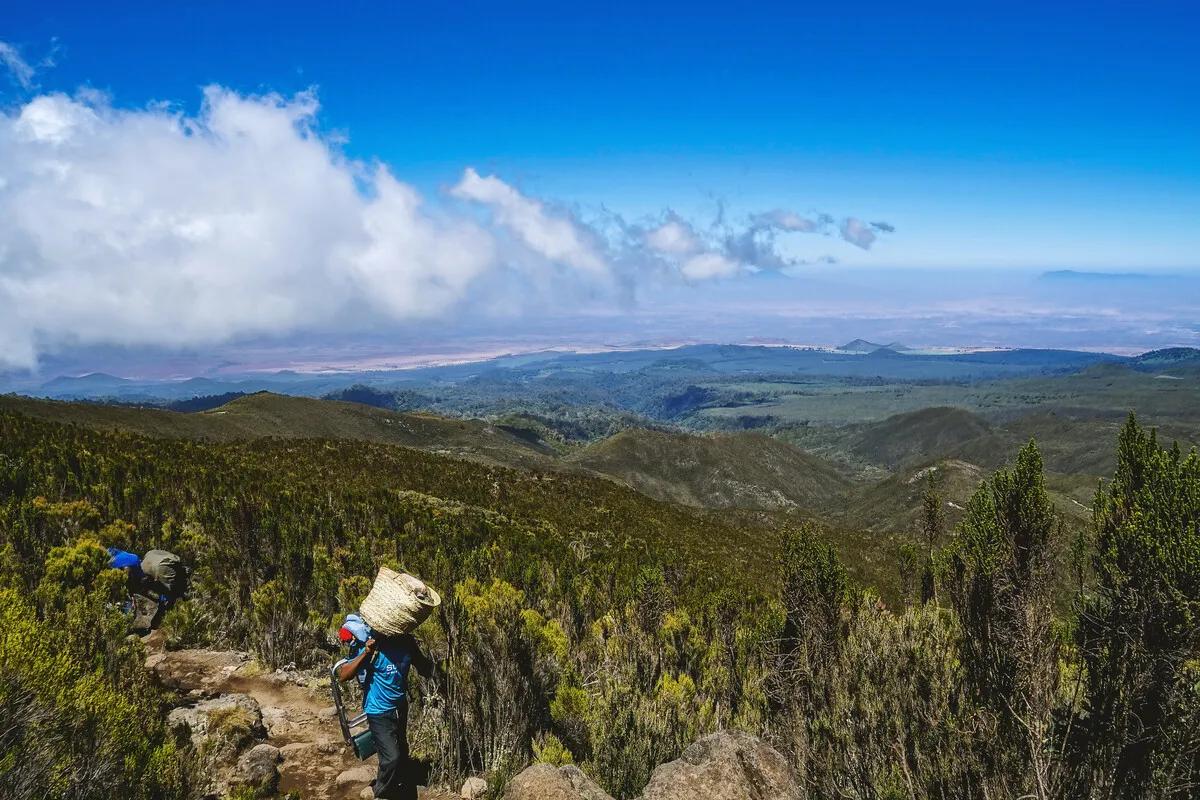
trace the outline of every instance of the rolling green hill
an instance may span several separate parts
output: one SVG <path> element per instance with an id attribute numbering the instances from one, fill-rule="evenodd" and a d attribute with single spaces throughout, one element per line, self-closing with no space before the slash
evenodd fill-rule
<path id="1" fill-rule="evenodd" d="M 827 462 L 778 439 L 759 434 L 732 434 L 703 436 L 638 429 L 625 431 L 582 450 L 566 459 L 570 465 L 614 477 L 652 497 L 700 507 L 719 508 L 780 509 L 797 507 L 812 510 L 830 508 L 844 498 L 851 482 Z"/>
<path id="2" fill-rule="evenodd" d="M 950 407 L 933 407 L 895 415 L 880 422 L 864 426 L 852 439 L 847 450 L 856 457 L 890 469 L 915 461 L 921 461 L 955 451 L 966 443 L 992 434 L 992 426 L 979 416 L 963 409 Z"/>
<path id="3" fill-rule="evenodd" d="M 12 396 L 0 397 L 0 408 L 47 420 L 72 423 L 99 430 L 117 430 L 150 436 L 228 442 L 265 437 L 343 439 L 404 446 L 443 454 L 517 466 L 549 466 L 552 449 L 483 421 L 445 418 L 430 414 L 393 412 L 349 402 L 320 400 L 261 392 L 236 399 L 216 409 L 198 413 L 180 413 L 160 409 L 36 400 Z"/>

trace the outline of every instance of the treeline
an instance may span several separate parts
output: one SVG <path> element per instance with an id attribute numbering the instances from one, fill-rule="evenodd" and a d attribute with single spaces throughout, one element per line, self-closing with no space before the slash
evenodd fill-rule
<path id="1" fill-rule="evenodd" d="M 197 756 L 162 722 L 169 699 L 156 690 L 123 632 L 118 574 L 104 568 L 103 544 L 171 548 L 195 564 L 192 598 L 171 611 L 165 624 L 172 646 L 245 647 L 271 666 L 329 664 L 336 625 L 362 599 L 380 563 L 409 569 L 443 590 L 442 612 L 419 631 L 425 646 L 445 667 L 439 680 L 415 685 L 413 744 L 446 779 L 487 771 L 497 784 L 531 759 L 576 762 L 619 798 L 637 795 L 653 767 L 712 729 L 736 727 L 767 737 L 789 756 L 815 798 L 1193 797 L 1200 780 L 1200 458 L 1163 448 L 1131 419 L 1120 436 L 1117 474 L 1097 494 L 1092 534 L 1068 542 L 1043 486 L 1041 458 L 1032 444 L 980 488 L 956 532 L 940 532 L 939 498 L 927 497 L 926 538 L 906 605 L 889 610 L 869 588 L 856 587 L 816 529 L 770 530 L 735 528 L 727 518 L 660 504 L 605 481 L 491 468 L 396 448 L 322 440 L 210 444 L 146 439 L 0 415 L 0 782 L 21 797 L 187 797 Z M 1074 587 L 1067 611 L 1059 599 L 1066 584 Z"/>

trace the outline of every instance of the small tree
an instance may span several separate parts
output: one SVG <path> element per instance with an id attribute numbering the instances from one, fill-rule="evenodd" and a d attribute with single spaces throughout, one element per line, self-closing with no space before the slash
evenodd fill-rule
<path id="1" fill-rule="evenodd" d="M 1110 486 L 1099 489 L 1095 503 L 1094 593 L 1083 597 L 1077 638 L 1085 671 L 1084 700 L 1075 742 L 1080 796 L 1095 798 L 1138 797 L 1194 797 L 1200 782 L 1200 771 L 1195 664 L 1200 646 L 1200 459 L 1195 452 L 1183 457 L 1177 445 L 1169 449 L 1159 448 L 1155 432 L 1140 428 L 1132 414 L 1119 436 L 1116 473 Z"/>
<path id="2" fill-rule="evenodd" d="M 827 759 L 828 737 L 824 714 L 831 704 L 830 664 L 834 661 L 844 634 L 846 608 L 850 592 L 847 574 L 832 547 L 821 541 L 815 526 L 807 523 L 787 535 L 782 563 L 784 615 L 775 668 L 771 683 L 772 700 L 783 721 L 785 746 L 804 775 L 811 761 Z"/>
<path id="3" fill-rule="evenodd" d="M 935 560 L 935 551 L 943 537 L 945 525 L 945 517 L 943 497 L 936 476 L 938 472 L 931 474 L 922 497 L 922 533 L 925 549 L 921 573 L 920 598 L 922 603 L 937 602 L 937 594 Z"/>
<path id="4" fill-rule="evenodd" d="M 1057 688 L 1059 643 L 1054 629 L 1053 598 L 1056 585 L 1056 553 L 1063 528 L 1045 489 L 1041 455 L 1032 441 L 1021 450 L 1013 467 L 999 471 L 973 495 L 952 547 L 950 597 L 963 627 L 962 645 L 966 677 L 977 703 L 992 715 L 1001 741 L 1025 741 L 1025 748 L 995 747 L 989 770 L 999 789 L 1011 794 L 1032 792 L 1038 798 L 1054 797 L 1061 781 L 1058 762 L 1049 748 L 1053 722 L 1053 703 Z"/>

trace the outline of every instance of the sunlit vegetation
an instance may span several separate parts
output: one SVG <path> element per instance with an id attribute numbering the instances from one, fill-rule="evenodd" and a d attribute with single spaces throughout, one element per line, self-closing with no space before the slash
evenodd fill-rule
<path id="1" fill-rule="evenodd" d="M 419 632 L 426 650 L 443 662 L 436 680 L 415 685 L 414 714 L 425 720 L 413 748 L 434 762 L 435 778 L 510 774 L 532 760 L 578 764 L 618 797 L 637 796 L 652 769 L 707 731 L 737 727 L 766 737 L 786 754 L 815 798 L 1193 797 L 1200 777 L 1200 457 L 1166 449 L 1131 419 L 1120 437 L 1115 478 L 1095 497 L 1095 525 L 1076 542 L 1048 497 L 1040 451 L 1032 442 L 982 485 L 950 532 L 933 486 L 915 500 L 924 540 L 910 552 L 904 602 L 887 602 L 849 577 L 855 550 L 833 546 L 817 524 L 767 516 L 755 522 L 659 502 L 600 478 L 499 468 L 382 444 L 314 439 L 266 439 L 221 443 L 147 438 L 0 413 L 0 781 L 19 797 L 186 797 L 193 755 L 163 721 L 169 699 L 151 682 L 117 609 L 121 577 L 104 566 L 103 544 L 171 548 L 195 565 L 192 597 L 166 616 L 172 645 L 248 649 L 268 667 L 328 664 L 338 620 L 361 600 L 381 563 L 407 568 L 442 590 L 443 607 Z"/>

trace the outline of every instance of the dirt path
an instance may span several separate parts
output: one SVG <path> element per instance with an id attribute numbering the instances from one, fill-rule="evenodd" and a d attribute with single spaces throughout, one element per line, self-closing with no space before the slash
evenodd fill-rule
<path id="1" fill-rule="evenodd" d="M 375 774 L 375 758 L 361 763 L 350 753 L 342 738 L 327 682 L 279 672 L 264 673 L 247 654 L 229 651 L 190 650 L 166 651 L 152 639 L 147 641 L 147 665 L 164 685 L 193 702 L 229 694 L 246 694 L 259 704 L 267 734 L 266 742 L 278 748 L 284 760 L 279 764 L 281 793 L 297 791 L 304 800 L 353 800 L 369 793 L 368 787 Z M 423 789 L 419 796 L 424 800 L 450 800 L 457 795 Z"/>

